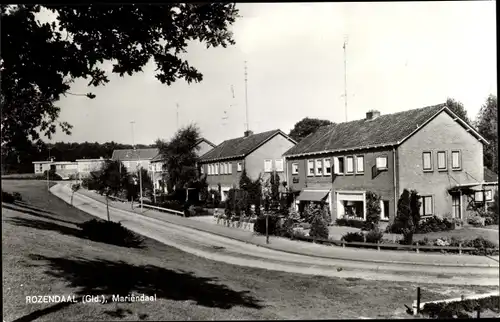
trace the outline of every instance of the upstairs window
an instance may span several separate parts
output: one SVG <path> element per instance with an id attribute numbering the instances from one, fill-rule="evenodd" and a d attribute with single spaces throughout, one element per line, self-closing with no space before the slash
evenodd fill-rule
<path id="1" fill-rule="evenodd" d="M 356 172 L 359 173 L 363 173 L 364 171 L 364 156 L 357 156 L 356 159 Z"/>
<path id="2" fill-rule="evenodd" d="M 264 171 L 267 172 L 271 172 L 272 170 L 272 160 L 271 160 L 267 159 L 269 160 L 264 160 Z"/>
<path id="3" fill-rule="evenodd" d="M 452 170 L 460 170 L 461 168 L 461 158 L 460 151 L 456 150 L 452 151 Z"/>
<path id="4" fill-rule="evenodd" d="M 346 158 L 346 164 L 347 166 L 346 173 L 350 174 L 354 173 L 354 160 L 353 156 L 349 156 L 347 157 Z"/>
<path id="5" fill-rule="evenodd" d="M 315 174 L 317 175 L 315 176 L 319 176 L 323 174 L 323 169 L 322 160 L 320 159 L 316 160 L 315 159 L 316 170 Z"/>
<path id="6" fill-rule="evenodd" d="M 344 172 L 344 158 L 342 157 L 334 157 L 334 174 L 343 174 Z"/>
<path id="7" fill-rule="evenodd" d="M 431 171 L 433 170 L 432 163 L 432 152 L 423 152 L 423 170 L 426 171 Z"/>
<path id="8" fill-rule="evenodd" d="M 439 170 L 446 170 L 447 168 L 447 163 L 446 152 L 444 151 L 439 151 L 437 154 L 438 171 Z"/>
<path id="9" fill-rule="evenodd" d="M 324 173 L 322 173 L 326 176 L 327 175 L 331 175 L 331 162 L 329 158 L 323 160 L 324 164 Z"/>
<path id="10" fill-rule="evenodd" d="M 215 166 L 215 175 L 218 175 L 219 173 L 220 164 L 216 163 Z"/>
<path id="11" fill-rule="evenodd" d="M 297 162 L 293 162 L 295 163 L 292 163 L 292 174 L 296 175 L 299 174 L 299 167 Z"/>
<path id="12" fill-rule="evenodd" d="M 229 164 L 228 162 L 228 174 L 232 174 L 232 165 L 233 165 L 231 161 Z"/>
<path id="13" fill-rule="evenodd" d="M 279 159 L 275 160 L 275 167 L 277 172 L 283 172 L 284 170 L 284 166 L 283 159 Z"/>
<path id="14" fill-rule="evenodd" d="M 376 168 L 379 170 L 387 170 L 388 168 L 387 156 L 380 156 L 376 158 Z"/>
<path id="15" fill-rule="evenodd" d="M 314 174 L 314 161 L 312 160 L 308 160 L 307 162 L 308 166 L 308 170 L 307 175 L 309 176 L 313 176 Z"/>

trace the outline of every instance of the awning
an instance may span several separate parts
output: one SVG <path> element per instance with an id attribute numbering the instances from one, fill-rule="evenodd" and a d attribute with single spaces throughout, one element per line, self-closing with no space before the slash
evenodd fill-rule
<path id="1" fill-rule="evenodd" d="M 328 195 L 330 191 L 328 190 L 302 190 L 300 194 L 297 199 L 299 201 L 321 201 L 325 199 Z"/>

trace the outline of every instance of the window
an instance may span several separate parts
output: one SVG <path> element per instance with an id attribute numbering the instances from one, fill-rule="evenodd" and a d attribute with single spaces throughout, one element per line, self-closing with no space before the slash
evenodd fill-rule
<path id="1" fill-rule="evenodd" d="M 493 195 L 492 190 L 486 190 L 485 193 L 485 200 L 488 201 L 493 201 Z"/>
<path id="2" fill-rule="evenodd" d="M 233 165 L 231 161 L 229 164 L 228 162 L 228 174 L 232 174 L 232 165 Z"/>
<path id="3" fill-rule="evenodd" d="M 437 154 L 438 170 L 446 170 L 447 168 L 447 163 L 446 152 L 444 151 L 439 151 Z"/>
<path id="4" fill-rule="evenodd" d="M 354 158 L 352 156 L 348 156 L 347 158 L 346 156 L 346 164 L 347 166 L 346 173 L 353 173 L 354 171 Z"/>
<path id="5" fill-rule="evenodd" d="M 460 151 L 456 150 L 454 151 L 452 151 L 452 169 L 455 170 L 460 170 L 461 168 L 461 160 Z"/>
<path id="6" fill-rule="evenodd" d="M 214 174 L 217 175 L 219 174 L 219 165 L 217 162 L 214 166 L 215 168 Z"/>
<path id="7" fill-rule="evenodd" d="M 379 170 L 386 170 L 388 168 L 387 161 L 387 156 L 380 156 L 376 158 L 376 168 Z"/>
<path id="8" fill-rule="evenodd" d="M 331 162 L 329 158 L 328 159 L 324 159 L 324 175 L 331 175 Z"/>
<path id="9" fill-rule="evenodd" d="M 343 157 L 334 157 L 334 174 L 343 174 L 344 172 L 344 161 Z"/>
<path id="10" fill-rule="evenodd" d="M 323 170 L 322 161 L 321 159 L 317 159 L 319 160 L 315 160 L 316 170 L 316 176 L 318 176 L 323 174 Z"/>
<path id="11" fill-rule="evenodd" d="M 483 191 L 475 191 L 474 200 L 476 202 L 483 202 L 484 198 L 483 200 Z"/>
<path id="12" fill-rule="evenodd" d="M 222 174 L 228 174 L 229 172 L 228 167 L 229 169 L 229 165 L 228 163 L 224 163 L 223 165 L 224 173 Z"/>
<path id="13" fill-rule="evenodd" d="M 39 172 L 43 172 L 43 165 L 41 164 L 39 164 Z"/>
<path id="14" fill-rule="evenodd" d="M 359 173 L 363 173 L 364 171 L 364 156 L 357 156 L 356 159 L 356 172 Z"/>
<path id="15" fill-rule="evenodd" d="M 207 167 L 208 171 L 208 175 L 212 175 L 213 173 L 212 164 L 208 164 Z"/>
<path id="16" fill-rule="evenodd" d="M 432 216 L 433 214 L 433 200 L 432 196 L 422 196 L 422 208 L 421 206 L 423 216 Z"/>
<path id="17" fill-rule="evenodd" d="M 309 176 L 313 176 L 314 174 L 314 162 L 313 160 L 309 160 L 307 161 L 308 165 L 308 170 L 307 175 Z"/>
<path id="18" fill-rule="evenodd" d="M 382 220 L 388 220 L 389 218 L 389 201 L 387 200 L 380 200 L 380 204 L 381 210 L 380 215 Z"/>
<path id="19" fill-rule="evenodd" d="M 271 172 L 272 168 L 272 160 L 264 160 L 264 171 L 267 172 Z"/>
<path id="20" fill-rule="evenodd" d="M 61 165 L 60 167 L 61 169 L 65 169 L 66 166 L 65 165 Z"/>
<path id="21" fill-rule="evenodd" d="M 432 153 L 430 152 L 423 152 L 423 170 L 426 171 L 432 171 Z"/>
<path id="22" fill-rule="evenodd" d="M 242 162 L 238 162 L 237 165 L 237 172 L 241 172 L 242 170 Z"/>
<path id="23" fill-rule="evenodd" d="M 284 168 L 283 159 L 279 159 L 275 160 L 275 167 L 277 172 L 283 172 L 284 170 Z"/>
<path id="24" fill-rule="evenodd" d="M 292 174 L 296 175 L 299 174 L 299 170 L 298 163 L 294 162 L 293 164 L 292 162 Z"/>
<path id="25" fill-rule="evenodd" d="M 203 174 L 204 174 L 204 167 L 202 164 L 200 167 L 200 173 Z"/>

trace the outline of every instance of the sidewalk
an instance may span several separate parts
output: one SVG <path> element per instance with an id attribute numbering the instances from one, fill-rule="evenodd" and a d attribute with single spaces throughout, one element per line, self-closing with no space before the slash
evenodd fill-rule
<path id="1" fill-rule="evenodd" d="M 270 236 L 270 244 L 266 244 L 266 237 L 251 232 L 219 225 L 203 221 L 195 220 L 165 213 L 150 209 L 144 208 L 143 215 L 164 221 L 170 223 L 180 225 L 259 246 L 275 250 L 296 254 L 318 257 L 356 261 L 367 262 L 394 263 L 417 265 L 456 266 L 483 267 L 499 267 L 498 256 L 493 259 L 483 256 L 479 256 L 448 254 L 428 254 L 400 251 L 380 251 L 368 249 L 352 248 L 344 248 L 336 246 L 329 246 L 321 245 L 305 242 L 295 241 L 285 238 Z M 130 212 L 141 213 L 138 207 L 132 210 L 130 203 L 126 203 L 111 201 L 108 204 L 112 207 Z M 83 189 L 77 192 L 98 201 L 105 203 L 105 197 L 93 192 Z"/>

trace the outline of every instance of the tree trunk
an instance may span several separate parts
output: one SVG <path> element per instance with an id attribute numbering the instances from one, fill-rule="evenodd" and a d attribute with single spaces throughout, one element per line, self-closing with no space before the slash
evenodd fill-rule
<path id="1" fill-rule="evenodd" d="M 71 205 L 73 205 L 73 202 L 74 192 L 72 192 L 71 199 Z"/>

